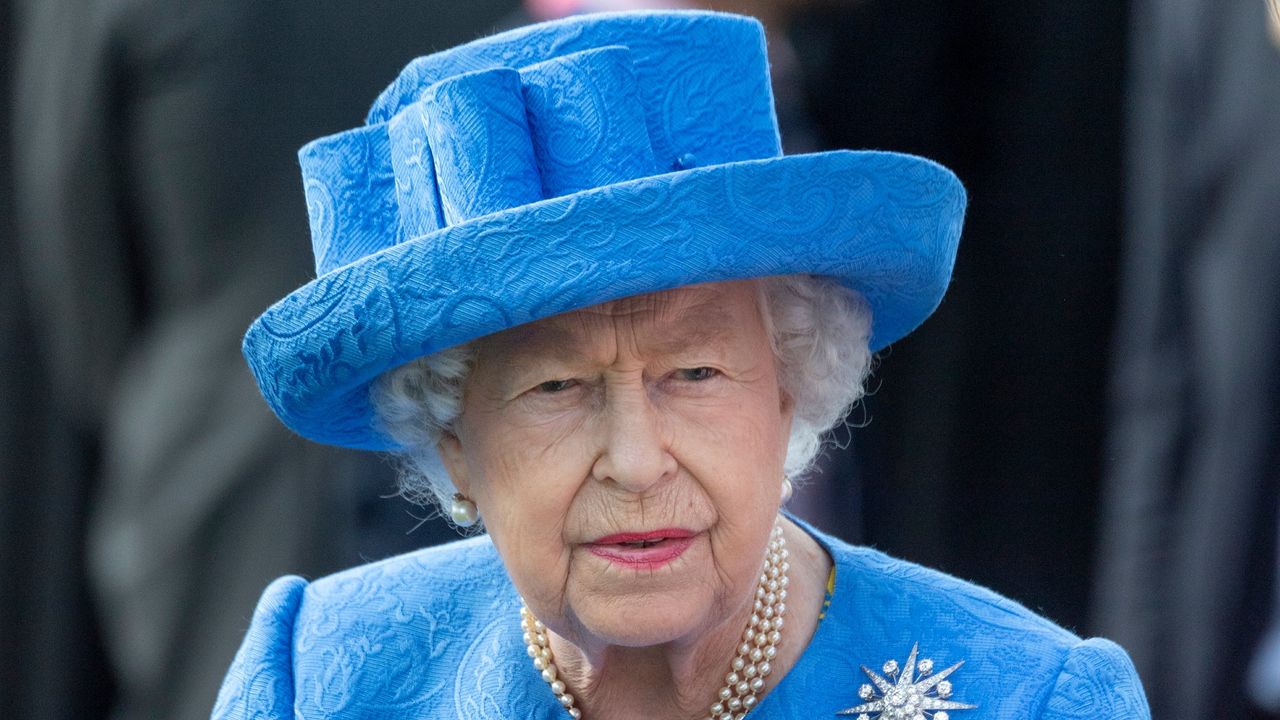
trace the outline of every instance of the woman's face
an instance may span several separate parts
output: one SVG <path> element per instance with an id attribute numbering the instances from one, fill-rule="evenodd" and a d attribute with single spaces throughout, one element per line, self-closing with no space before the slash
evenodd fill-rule
<path id="1" fill-rule="evenodd" d="M 608 303 L 515 328 L 479 340 L 475 367 L 465 384 L 462 415 L 439 449 L 458 488 L 475 502 L 517 588 L 532 611 L 560 635 L 582 647 L 608 645 L 645 646 L 693 639 L 734 615 L 751 596 L 778 506 L 791 419 L 791 402 L 780 392 L 773 355 L 757 299 L 756 280 L 691 286 Z"/>

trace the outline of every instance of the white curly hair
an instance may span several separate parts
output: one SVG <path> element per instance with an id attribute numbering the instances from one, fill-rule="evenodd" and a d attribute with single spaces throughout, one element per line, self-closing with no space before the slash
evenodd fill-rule
<path id="1" fill-rule="evenodd" d="M 804 474 L 824 447 L 824 438 L 862 396 L 874 359 L 869 347 L 871 312 L 863 297 L 826 277 L 807 275 L 786 275 L 760 278 L 758 302 L 777 362 L 779 386 L 794 401 L 794 416 L 784 468 L 787 478 L 796 481 Z M 447 509 L 457 491 L 439 457 L 436 445 L 461 413 L 464 385 L 475 359 L 474 344 L 468 343 L 425 356 L 385 372 L 372 386 L 371 399 L 380 429 L 399 446 L 397 453 L 403 458 L 399 490 L 410 502 Z"/>

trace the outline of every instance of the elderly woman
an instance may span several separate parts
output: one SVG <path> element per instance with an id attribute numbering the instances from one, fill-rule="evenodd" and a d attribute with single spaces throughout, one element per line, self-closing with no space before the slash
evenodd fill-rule
<path id="1" fill-rule="evenodd" d="M 822 447 L 822 436 L 860 396 L 873 352 L 916 328 L 941 300 L 954 258 L 965 198 L 954 175 L 927 160 L 889 153 L 837 152 L 783 158 L 779 149 L 761 27 L 747 18 L 704 13 L 596 15 L 517 30 L 417 60 L 378 98 L 363 128 L 314 142 L 301 152 L 319 277 L 266 312 L 250 329 L 243 348 L 265 397 L 288 426 L 316 441 L 403 454 L 407 496 L 441 504 L 455 523 L 486 534 L 316 580 L 284 577 L 267 588 L 214 710 L 215 718 L 819 718 L 1146 718 L 1146 701 L 1125 652 L 1105 640 L 1083 640 L 988 590 L 836 540 L 780 513 L 792 485 Z"/>

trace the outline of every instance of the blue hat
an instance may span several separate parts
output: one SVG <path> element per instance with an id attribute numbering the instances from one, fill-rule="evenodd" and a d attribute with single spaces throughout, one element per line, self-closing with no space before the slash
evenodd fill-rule
<path id="1" fill-rule="evenodd" d="M 953 266 L 965 205 L 964 188 L 950 171 L 928 160 L 896 153 L 840 151 L 783 157 L 773 105 L 763 29 L 754 19 L 702 11 L 588 15 L 518 29 L 412 61 L 376 101 L 363 127 L 312 142 L 300 151 L 318 277 L 268 309 L 249 329 L 242 348 L 264 396 L 283 422 L 301 435 L 323 443 L 374 450 L 396 447 L 375 425 L 368 388 L 381 373 L 411 360 L 507 328 L 613 299 L 697 283 L 793 273 L 828 275 L 863 295 L 873 311 L 872 349 L 879 349 L 916 328 L 940 303 Z"/>

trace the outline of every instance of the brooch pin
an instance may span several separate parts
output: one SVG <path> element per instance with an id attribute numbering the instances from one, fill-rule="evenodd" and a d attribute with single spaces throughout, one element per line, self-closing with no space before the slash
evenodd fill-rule
<path id="1" fill-rule="evenodd" d="M 973 709 L 978 706 L 949 700 L 953 690 L 951 683 L 946 679 L 965 662 L 961 661 L 941 671 L 933 674 L 933 660 L 926 658 L 917 661 L 918 643 L 912 649 L 904 666 L 900 668 L 896 660 L 888 660 L 883 666 L 884 677 L 863 665 L 862 669 L 871 680 L 873 684 L 863 684 L 859 689 L 859 696 L 865 703 L 837 712 L 837 715 L 857 715 L 857 720 L 872 720 L 870 713 L 877 713 L 878 720 L 950 720 L 949 710 Z"/>

